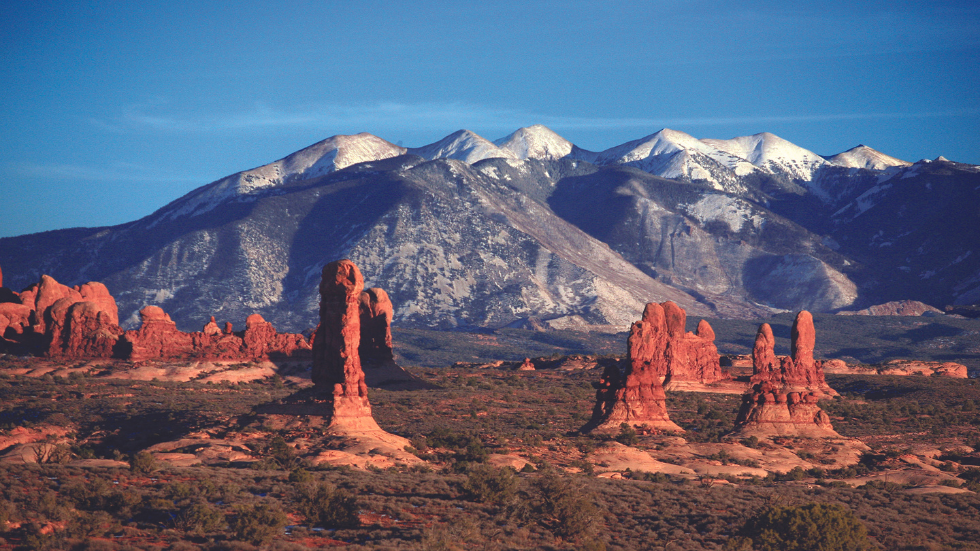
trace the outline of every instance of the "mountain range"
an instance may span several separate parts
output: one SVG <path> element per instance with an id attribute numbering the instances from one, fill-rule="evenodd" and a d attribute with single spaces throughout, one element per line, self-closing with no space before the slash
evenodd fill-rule
<path id="1" fill-rule="evenodd" d="M 255 311 L 283 330 L 302 331 L 316 321 L 320 267 L 332 260 L 349 257 L 362 269 L 368 285 L 386 288 L 396 308 L 396 322 L 440 328 L 523 326 L 566 328 L 625 325 L 636 319 L 646 302 L 672 300 L 695 316 L 754 318 L 796 308 L 822 312 L 859 308 L 892 300 L 913 299 L 939 306 L 980 302 L 980 180 L 980 167 L 940 159 L 908 163 L 862 145 L 832 156 L 820 156 L 767 132 L 727 140 L 699 139 L 669 128 L 600 152 L 585 151 L 543 126 L 535 124 L 492 142 L 464 129 L 423 147 L 406 149 L 369 134 L 331 137 L 269 164 L 234 174 L 199 188 L 139 220 L 112 227 L 67 229 L 0 239 L 0 261 L 8 287 L 18 290 L 47 273 L 67 285 L 102 280 L 117 299 L 122 325 L 138 325 L 138 310 L 148 304 L 161 305 L 182 328 L 194 329 L 212 316 L 239 324 Z"/>

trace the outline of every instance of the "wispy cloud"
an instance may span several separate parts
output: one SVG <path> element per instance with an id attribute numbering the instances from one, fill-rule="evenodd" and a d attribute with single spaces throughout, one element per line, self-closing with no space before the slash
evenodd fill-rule
<path id="1" fill-rule="evenodd" d="M 23 177 L 42 177 L 47 179 L 85 181 L 98 182 L 125 182 L 151 184 L 158 183 L 180 183 L 197 182 L 201 179 L 188 176 L 176 176 L 162 171 L 127 163 L 117 163 L 109 167 L 88 166 L 79 164 L 20 162 L 15 162 L 7 165 L 13 174 Z"/>
<path id="2" fill-rule="evenodd" d="M 806 122 L 825 122 L 878 119 L 906 119 L 974 116 L 980 114 L 977 108 L 940 111 L 900 112 L 828 113 L 783 115 L 765 115 L 669 117 L 591 117 L 552 115 L 514 109 L 489 107 L 462 103 L 385 103 L 354 105 L 337 105 L 325 104 L 288 109 L 259 105 L 246 111 L 213 115 L 197 116 L 162 113 L 135 106 L 126 109 L 117 121 L 94 121 L 103 126 L 123 130 L 152 130 L 168 132 L 215 133 L 230 131 L 260 131 L 273 129 L 314 128 L 370 130 L 436 130 L 448 132 L 461 128 L 475 128 L 491 130 L 511 130 L 533 124 L 543 124 L 557 130 L 609 130 L 638 128 L 655 130 L 664 127 L 701 127 L 737 125 L 756 126 L 769 123 Z"/>

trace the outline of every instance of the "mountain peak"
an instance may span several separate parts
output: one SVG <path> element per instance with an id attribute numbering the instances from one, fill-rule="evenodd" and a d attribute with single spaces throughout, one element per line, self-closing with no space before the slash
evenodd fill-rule
<path id="1" fill-rule="evenodd" d="M 834 165 L 851 168 L 860 168 L 872 170 L 885 170 L 891 167 L 900 166 L 909 166 L 911 163 L 886 155 L 862 144 L 857 146 L 846 151 L 827 158 L 827 161 Z"/>
<path id="2" fill-rule="evenodd" d="M 461 129 L 434 143 L 417 148 L 409 148 L 407 152 L 430 160 L 443 158 L 460 160 L 467 163 L 471 163 L 490 158 L 505 158 L 516 159 L 517 155 L 510 151 L 498 147 L 493 143 L 471 131 L 465 129 Z"/>
<path id="3" fill-rule="evenodd" d="M 574 147 L 572 143 L 566 140 L 552 130 L 541 124 L 536 124 L 529 127 L 520 128 L 511 134 L 494 142 L 497 146 L 514 154 L 517 158 L 522 159 L 556 160 L 569 155 Z"/>

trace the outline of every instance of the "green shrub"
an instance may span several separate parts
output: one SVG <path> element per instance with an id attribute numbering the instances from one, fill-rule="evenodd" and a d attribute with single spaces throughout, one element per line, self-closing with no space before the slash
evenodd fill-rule
<path id="1" fill-rule="evenodd" d="M 500 468 L 489 465 L 479 465 L 470 470 L 467 479 L 463 484 L 463 489 L 470 498 L 485 503 L 504 504 L 509 502 L 516 496 L 519 480 L 512 469 L 505 467 Z"/>
<path id="2" fill-rule="evenodd" d="M 537 494 L 532 502 L 531 513 L 534 518 L 556 536 L 565 540 L 581 542 L 592 542 L 602 521 L 603 513 L 595 503 L 595 496 L 583 489 L 568 478 L 551 473 L 538 477 L 533 486 Z"/>
<path id="3" fill-rule="evenodd" d="M 344 490 L 335 488 L 332 484 L 324 483 L 305 485 L 300 492 L 299 510 L 307 519 L 307 523 L 312 527 L 335 528 L 346 528 L 360 526 L 358 511 L 359 507 L 355 498 Z"/>
<path id="4" fill-rule="evenodd" d="M 157 460 L 151 453 L 145 451 L 141 451 L 130 458 L 129 463 L 131 471 L 136 474 L 142 475 L 146 475 L 151 473 L 158 469 Z"/>
<path id="5" fill-rule="evenodd" d="M 180 529 L 198 535 L 200 535 L 217 530 L 224 524 L 224 516 L 216 509 L 207 503 L 203 502 L 198 502 L 181 510 L 175 515 L 174 522 L 175 526 Z"/>
<path id="6" fill-rule="evenodd" d="M 302 484 L 308 484 L 313 482 L 314 478 L 312 474 L 308 471 L 302 468 L 298 467 L 290 472 L 288 480 L 293 483 Z"/>
<path id="7" fill-rule="evenodd" d="M 252 506 L 242 506 L 237 509 L 237 514 L 229 524 L 237 539 L 259 545 L 268 541 L 280 534 L 287 522 L 287 517 L 277 502 L 273 501 Z"/>
<path id="8" fill-rule="evenodd" d="M 728 551 L 754 549 L 760 551 L 861 551 L 873 548 L 866 529 L 848 508 L 838 504 L 811 503 L 802 506 L 784 507 L 770 507 L 747 521 L 741 530 L 738 538 L 732 540 L 724 547 Z"/>
<path id="9" fill-rule="evenodd" d="M 629 424 L 625 422 L 620 424 L 620 431 L 615 438 L 616 441 L 628 446 L 633 446 L 638 442 L 637 431 Z"/>

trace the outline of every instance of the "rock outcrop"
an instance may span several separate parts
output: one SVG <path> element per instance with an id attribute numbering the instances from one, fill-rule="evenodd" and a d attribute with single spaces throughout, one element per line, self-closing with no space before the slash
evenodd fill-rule
<path id="1" fill-rule="evenodd" d="M 360 295 L 360 315 L 361 337 L 358 350 L 363 367 L 378 366 L 394 362 L 394 358 L 391 331 L 391 326 L 394 310 L 388 295 L 382 288 L 370 288 L 363 291 Z"/>
<path id="2" fill-rule="evenodd" d="M 753 374 L 750 380 L 752 386 L 750 391 L 745 395 L 736 422 L 735 434 L 765 436 L 838 436 L 833 430 L 829 416 L 818 407 L 819 399 L 837 394 L 825 381 L 821 362 L 814 359 L 815 331 L 810 313 L 802 310 L 794 321 L 791 337 L 791 357 L 776 357 L 774 350 L 775 340 L 770 326 L 764 323 L 759 327 L 753 350 Z"/>
<path id="3" fill-rule="evenodd" d="M 721 369 L 720 358 L 714 341 L 715 337 L 714 331 L 706 320 L 700 320 L 696 333 L 687 332 L 671 339 L 668 344 L 667 353 L 668 368 L 664 385 L 666 390 L 700 390 L 704 385 L 728 379 Z"/>
<path id="4" fill-rule="evenodd" d="M 179 331 L 176 325 L 164 311 L 159 306 L 149 305 L 139 311 L 141 324 L 139 329 L 126 331 L 122 338 L 124 358 L 135 362 L 153 359 L 177 359 L 190 357 L 194 349 L 194 343 L 193 338 L 190 334 Z"/>
<path id="5" fill-rule="evenodd" d="M 644 310 L 643 319 L 633 324 L 630 332 L 625 370 L 621 372 L 619 365 L 611 364 L 604 371 L 596 390 L 596 402 L 591 420 L 582 431 L 596 430 L 606 432 L 618 431 L 623 423 L 638 427 L 674 432 L 682 432 L 681 428 L 670 420 L 666 408 L 664 389 L 661 382 L 663 376 L 662 371 L 666 371 L 666 344 L 669 340 L 667 315 L 663 306 L 655 303 L 649 303 Z M 671 311 L 674 318 L 671 322 L 676 332 L 677 311 Z"/>
<path id="6" fill-rule="evenodd" d="M 820 397 L 838 395 L 826 382 L 823 369 L 823 362 L 812 358 L 815 344 L 815 331 L 811 314 L 806 311 L 800 311 L 794 320 L 791 336 L 791 356 L 776 356 L 774 352 L 775 340 L 770 326 L 764 323 L 759 328 L 753 350 L 753 374 L 750 381 L 753 385 L 767 381 L 786 392 L 814 393 Z"/>
<path id="7" fill-rule="evenodd" d="M 727 378 L 720 368 L 720 357 L 714 342 L 715 334 L 706 320 L 700 320 L 697 334 L 685 331 L 687 313 L 675 303 L 668 301 L 661 304 L 651 303 L 646 306 L 642 321 L 632 324 L 628 355 L 632 364 L 641 364 L 656 373 L 666 390 L 696 390 L 703 386 Z"/>
<path id="8" fill-rule="evenodd" d="M 740 436 L 793 436 L 816 437 L 835 437 L 839 436 L 833 429 L 829 417 L 817 404 L 819 398 L 815 393 L 784 392 L 768 380 L 754 386 L 752 392 L 743 396 L 743 403 L 736 420 L 736 434 Z"/>
<path id="9" fill-rule="evenodd" d="M 245 331 L 238 333 L 233 332 L 231 324 L 227 323 L 224 331 L 220 330 L 213 317 L 200 332 L 186 333 L 179 330 L 168 314 L 158 307 L 150 305 L 140 311 L 141 325 L 139 329 L 126 331 L 117 350 L 117 356 L 135 362 L 150 360 L 203 360 L 254 361 L 279 358 L 298 357 L 310 349 L 310 345 L 301 334 L 278 334 L 274 327 L 259 314 L 253 314 L 247 318 Z"/>
<path id="10" fill-rule="evenodd" d="M 313 357 L 312 380 L 315 386 L 327 395 L 330 421 L 329 429 L 335 431 L 382 431 L 373 418 L 368 397 L 368 390 L 358 351 L 361 337 L 361 316 L 360 309 L 363 278 L 358 268 L 347 259 L 329 263 L 323 268 L 320 286 L 320 321 L 313 340 Z"/>
<path id="11" fill-rule="evenodd" d="M 157 306 L 146 306 L 140 312 L 141 326 L 138 330 L 125 331 L 119 326 L 118 311 L 115 299 L 103 283 L 90 282 L 80 286 L 69 287 L 44 274 L 39 282 L 31 285 L 19 293 L 10 292 L 16 301 L 0 302 L 0 345 L 25 353 L 69 360 L 118 358 L 133 361 L 158 360 L 211 360 L 252 361 L 294 356 L 310 349 L 309 342 L 300 334 L 280 334 L 257 313 L 248 317 L 245 332 L 234 334 L 230 322 L 222 332 L 212 316 L 201 332 L 187 333 L 180 331 L 167 313 Z"/>
<path id="12" fill-rule="evenodd" d="M 953 362 L 942 362 L 896 359 L 877 365 L 851 365 L 840 359 L 834 359 L 824 361 L 824 369 L 826 373 L 839 374 L 884 375 L 900 376 L 917 375 L 956 378 L 969 378 L 968 370 L 965 365 Z"/>
<path id="13" fill-rule="evenodd" d="M 841 315 L 858 315 L 881 316 L 921 316 L 928 313 L 938 315 L 945 314 L 942 310 L 919 301 L 907 300 L 894 301 L 876 305 L 864 309 L 853 311 L 841 311 L 836 314 Z"/>

